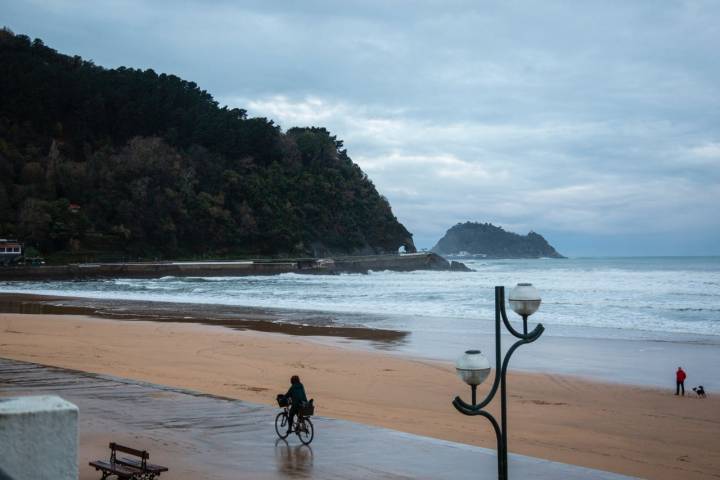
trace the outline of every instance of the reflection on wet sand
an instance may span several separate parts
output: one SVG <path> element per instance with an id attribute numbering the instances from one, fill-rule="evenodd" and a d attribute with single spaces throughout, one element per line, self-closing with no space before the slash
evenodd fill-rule
<path id="1" fill-rule="evenodd" d="M 218 326 L 240 330 L 249 330 L 303 336 L 318 336 L 343 338 L 370 342 L 373 346 L 383 349 L 393 349 L 405 344 L 409 333 L 395 330 L 348 327 L 338 321 L 339 315 L 348 317 L 354 314 L 340 314 L 312 311 L 295 311 L 276 309 L 265 309 L 228 305 L 183 303 L 49 296 L 26 294 L 14 294 L 0 293 L 0 313 L 45 314 L 61 314 L 84 315 L 123 320 L 194 323 Z"/>
<path id="2" fill-rule="evenodd" d="M 108 376 L 87 373 L 0 358 L 0 396 L 56 394 L 79 406 L 80 456 L 80 480 L 97 480 L 98 476 L 87 462 L 105 457 L 108 443 L 113 441 L 151 452 L 150 461 L 170 467 L 168 477 L 177 480 L 205 479 L 222 480 L 280 480 L 289 478 L 338 479 L 378 479 L 421 478 L 439 480 L 496 479 L 496 456 L 495 451 L 322 417 L 313 417 L 320 434 L 310 448 L 294 443 L 278 442 L 273 423 L 278 409 L 182 389 Z M 511 454 L 510 467 L 514 477 L 521 478 L 578 480 L 582 479 L 619 480 L 627 477 Z"/>
<path id="3" fill-rule="evenodd" d="M 275 443 L 275 458 L 279 472 L 291 477 L 306 477 L 313 472 L 313 453 L 312 448 L 308 445 L 290 445 L 287 440 L 278 438 Z"/>

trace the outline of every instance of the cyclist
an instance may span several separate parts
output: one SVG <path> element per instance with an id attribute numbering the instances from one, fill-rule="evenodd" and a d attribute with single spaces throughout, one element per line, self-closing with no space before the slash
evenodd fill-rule
<path id="1" fill-rule="evenodd" d="M 307 399 L 304 387 L 300 380 L 298 375 L 293 375 L 290 380 L 291 385 L 288 391 L 285 395 L 291 402 L 291 406 L 289 411 L 288 434 L 292 432 L 292 426 L 295 415 L 299 414 L 301 406 L 307 402 Z"/>

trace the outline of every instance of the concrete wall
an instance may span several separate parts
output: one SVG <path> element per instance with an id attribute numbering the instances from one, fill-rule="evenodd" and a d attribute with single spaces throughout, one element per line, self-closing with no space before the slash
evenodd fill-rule
<path id="1" fill-rule="evenodd" d="M 0 398 L 0 472 L 13 480 L 77 480 L 78 476 L 77 454 L 78 450 L 78 407 L 57 396 L 32 396 L 22 397 Z"/>
<path id="2" fill-rule="evenodd" d="M 42 280 L 98 278 L 157 278 L 165 276 L 226 276 L 271 275 L 291 272 L 325 274 L 348 272 L 361 272 L 385 270 L 402 271 L 425 270 L 450 270 L 450 263 L 440 256 L 430 252 L 399 255 L 379 255 L 344 257 L 321 259 L 288 259 L 284 261 L 255 260 L 251 261 L 198 262 L 102 263 L 76 264 L 60 266 L 28 266 L 0 267 L 0 280 Z"/>

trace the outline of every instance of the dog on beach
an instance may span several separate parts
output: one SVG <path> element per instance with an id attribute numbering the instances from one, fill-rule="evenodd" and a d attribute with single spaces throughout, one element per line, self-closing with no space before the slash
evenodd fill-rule
<path id="1" fill-rule="evenodd" d="M 699 398 L 706 398 L 706 394 L 703 386 L 701 384 L 700 386 L 692 388 L 693 391 L 697 394 Z"/>

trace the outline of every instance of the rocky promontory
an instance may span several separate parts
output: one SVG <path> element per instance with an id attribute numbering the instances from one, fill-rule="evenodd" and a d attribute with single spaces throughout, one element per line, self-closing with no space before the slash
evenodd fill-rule
<path id="1" fill-rule="evenodd" d="M 432 251 L 441 255 L 463 255 L 481 256 L 487 258 L 565 258 L 559 253 L 539 234 L 532 231 L 525 235 L 509 232 L 498 226 L 487 223 L 466 222 L 457 224 L 448 230 L 432 249 Z"/>

